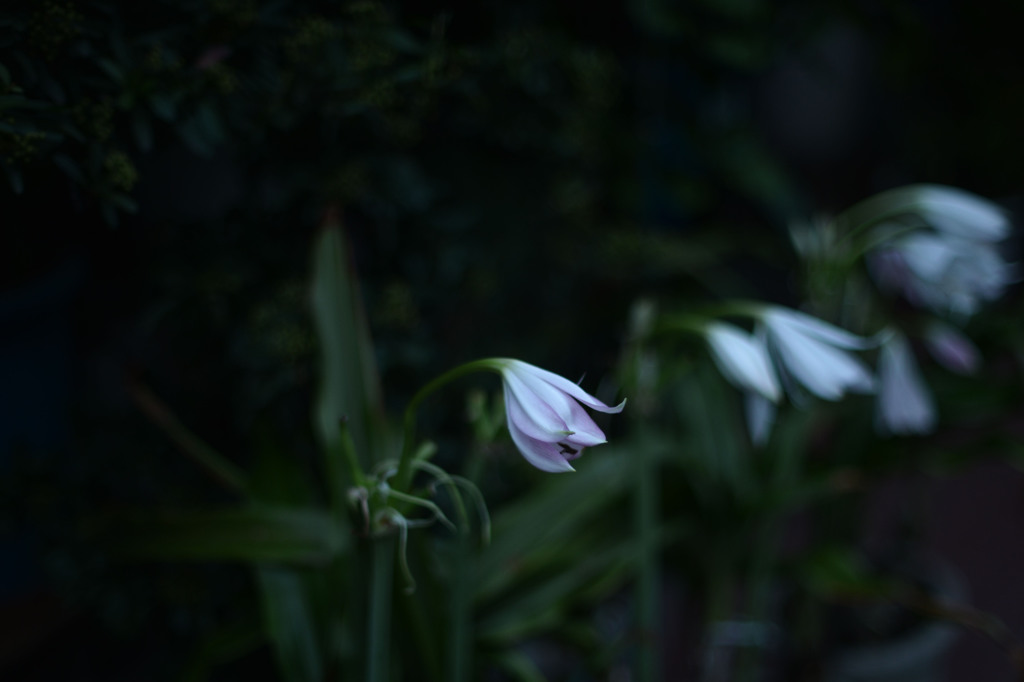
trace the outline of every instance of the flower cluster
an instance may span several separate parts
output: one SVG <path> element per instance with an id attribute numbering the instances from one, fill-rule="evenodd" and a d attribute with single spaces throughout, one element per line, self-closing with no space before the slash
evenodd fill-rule
<path id="1" fill-rule="evenodd" d="M 874 343 L 809 315 L 778 306 L 764 306 L 752 312 L 758 321 L 754 333 L 750 334 L 736 326 L 718 321 L 710 322 L 705 328 L 705 336 L 715 360 L 723 374 L 733 383 L 747 392 L 747 420 L 752 439 L 757 444 L 763 444 L 767 439 L 774 416 L 774 406 L 782 397 L 781 385 L 793 399 L 802 401 L 806 392 L 833 402 L 849 392 L 867 393 L 874 390 L 875 381 L 868 367 L 849 351 L 871 348 Z"/>
<path id="2" fill-rule="evenodd" d="M 1005 262 L 996 245 L 1009 235 L 1010 224 L 1004 211 L 993 203 L 962 190 L 934 185 L 923 185 L 900 190 L 891 197 L 902 213 L 899 217 L 903 222 L 887 221 L 879 225 L 875 233 L 881 244 L 867 255 L 869 270 L 881 289 L 890 293 L 900 293 L 911 305 L 963 318 L 973 315 L 984 301 L 995 300 L 1014 277 L 1014 268 Z"/>
<path id="3" fill-rule="evenodd" d="M 990 201 L 958 189 L 933 185 L 924 185 L 897 190 L 889 195 L 891 213 L 904 222 L 883 222 L 876 230 L 881 243 L 866 255 L 869 271 L 882 291 L 901 294 L 911 305 L 939 314 L 966 321 L 985 302 L 996 299 L 1014 276 L 1014 267 L 1004 260 L 996 245 L 1009 235 L 1010 224 L 1005 212 Z M 894 334 L 883 347 L 879 359 L 880 387 L 876 423 L 880 432 L 898 434 L 927 433 L 933 429 L 937 417 L 930 391 L 920 375 L 912 349 L 903 334 Z M 923 341 L 938 362 L 956 373 L 969 374 L 979 365 L 978 352 L 970 340 L 949 324 L 933 321 L 926 326 Z"/>

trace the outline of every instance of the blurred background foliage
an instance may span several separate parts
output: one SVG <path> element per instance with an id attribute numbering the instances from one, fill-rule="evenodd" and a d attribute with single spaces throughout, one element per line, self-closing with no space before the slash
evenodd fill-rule
<path id="1" fill-rule="evenodd" d="M 350 239 L 389 409 L 396 411 L 423 382 L 455 364 L 481 356 L 514 356 L 594 383 L 613 366 L 626 339 L 630 305 L 640 296 L 674 303 L 734 295 L 797 303 L 787 223 L 839 210 L 880 189 L 920 180 L 955 185 L 1014 204 L 1022 186 L 1024 91 L 1017 87 L 1022 11 L 1018 3 L 716 0 L 677 4 L 660 0 L 594 5 L 555 3 L 200 0 L 141 2 L 8 1 L 0 11 L 0 289 L 8 347 L 54 348 L 21 367 L 46 369 L 7 383 L 1 520 L 41 557 L 39 569 L 9 579 L 29 589 L 48 585 L 70 603 L 67 658 L 42 661 L 9 655 L 15 670 L 47 680 L 76 665 L 76 679 L 202 679 L 204 667 L 249 650 L 216 680 L 269 674 L 259 635 L 233 626 L 255 611 L 250 574 L 233 564 L 120 563 L 85 539 L 88 522 L 122 510 L 225 502 L 229 498 L 149 422 L 125 386 L 147 386 L 191 429 L 248 471 L 275 452 L 295 458 L 294 488 L 321 495 L 310 416 L 320 364 L 309 304 L 310 249 L 326 212 L 338 212 Z M 502 443 L 491 447 L 481 479 L 487 499 L 498 509 L 541 481 Z M 464 404 L 455 390 L 423 413 L 446 463 L 457 467 L 466 446 Z M 977 323 L 978 341 L 1022 345 L 1017 296 Z M 600 592 L 611 631 L 629 608 L 613 601 L 626 560 L 614 546 L 590 556 L 609 581 Z M 540 630 L 499 609 L 480 635 L 497 651 Z M 55 332 L 28 303 L 42 285 L 47 313 L 65 324 Z M 590 518 L 586 507 L 554 535 L 564 542 Z M 601 545 L 588 539 L 528 576 Z M 495 665 L 526 680 L 523 659 L 497 657 Z M 536 528 L 535 509 L 510 503 L 523 528 Z M 994 409 L 1020 399 L 1020 390 L 1002 383 Z M 496 522 L 494 557 L 516 536 Z M 16 417 L 20 406 L 48 416 L 38 427 Z M 480 600 L 515 599 L 486 584 Z M 581 634 L 572 645 L 594 653 L 601 645 Z M 671 502 L 683 506 L 703 492 L 696 487 Z M 594 466 L 626 471 L 595 456 Z M 586 567 L 570 588 L 588 584 Z M 618 508 L 613 488 L 604 513 Z"/>

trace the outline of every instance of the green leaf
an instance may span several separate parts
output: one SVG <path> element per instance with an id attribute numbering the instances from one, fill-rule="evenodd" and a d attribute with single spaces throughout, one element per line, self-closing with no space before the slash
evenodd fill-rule
<path id="1" fill-rule="evenodd" d="M 518 682 L 546 682 L 546 678 L 533 661 L 524 653 L 517 651 L 508 651 L 500 655 L 498 661 L 503 670 L 514 680 Z"/>
<path id="2" fill-rule="evenodd" d="M 369 328 L 363 308 L 348 244 L 337 216 L 332 212 L 327 218 L 313 250 L 312 281 L 312 311 L 321 349 L 321 382 L 314 415 L 316 430 L 326 450 L 335 454 L 341 450 L 339 419 L 346 418 L 359 457 L 365 470 L 376 448 L 382 447 L 379 438 L 383 424 L 381 393 Z"/>
<path id="3" fill-rule="evenodd" d="M 219 629 L 206 636 L 205 640 L 189 659 L 178 678 L 178 682 L 205 682 L 212 679 L 214 670 L 217 666 L 233 661 L 252 652 L 261 645 L 265 644 L 265 636 L 262 626 L 253 618 L 247 618 L 241 621 Z"/>
<path id="4" fill-rule="evenodd" d="M 281 567 L 261 567 L 255 570 L 262 598 L 265 625 L 273 645 L 280 669 L 286 682 L 321 682 L 324 678 L 319 638 L 311 612 L 302 575 L 295 570 Z"/>
<path id="5" fill-rule="evenodd" d="M 872 596 L 884 593 L 888 583 L 871 572 L 862 555 L 848 548 L 837 546 L 826 546 L 818 549 L 802 560 L 799 566 L 803 584 L 813 593 L 826 598 L 833 598 L 838 595 Z"/>
<path id="6" fill-rule="evenodd" d="M 227 487 L 238 492 L 244 492 L 246 484 L 245 475 L 231 461 L 222 455 L 191 431 L 177 419 L 176 415 L 151 391 L 141 384 L 133 383 L 128 387 L 137 404 L 153 423 L 178 445 L 179 449 L 194 460 Z M 116 224 L 117 215 L 110 204 L 103 204 L 104 214 L 112 224 Z M 134 203 L 132 203 L 125 210 L 134 210 Z"/>
<path id="7" fill-rule="evenodd" d="M 621 496 L 631 479 L 628 470 L 628 453 L 603 446 L 603 452 L 589 455 L 585 466 L 581 465 L 575 474 L 549 478 L 549 483 L 503 509 L 493 517 L 492 543 L 482 550 L 477 562 L 478 600 L 490 599 L 503 592 L 538 565 L 552 559 L 552 553 L 559 557 L 572 540 L 600 524 L 601 515 L 621 502 Z"/>
<path id="8" fill-rule="evenodd" d="M 55 154 L 52 158 L 53 162 L 73 180 L 80 184 L 85 184 L 85 178 L 81 170 L 76 163 L 69 157 L 63 154 Z"/>
<path id="9" fill-rule="evenodd" d="M 115 83 L 121 83 L 124 79 L 124 74 L 120 67 L 116 63 L 109 59 L 100 57 L 96 59 L 95 62 Z"/>
<path id="10" fill-rule="evenodd" d="M 233 560 L 251 562 L 287 562 L 320 566 L 348 549 L 349 535 L 330 515 L 316 511 L 253 507 L 220 510 L 184 511 L 165 511 L 134 518 L 125 523 L 105 528 L 108 540 L 115 552 L 128 557 L 169 560 Z"/>
<path id="11" fill-rule="evenodd" d="M 580 593 L 589 589 L 592 583 L 612 575 L 624 577 L 636 554 L 633 545 L 620 542 L 611 542 L 609 547 L 587 554 L 573 553 L 572 562 L 558 573 L 546 572 L 541 582 L 527 590 L 517 592 L 482 618 L 476 628 L 477 636 L 491 640 L 515 640 L 544 629 L 557 626 L 563 622 L 567 611 Z"/>
<path id="12" fill-rule="evenodd" d="M 680 419 L 691 436 L 694 450 L 690 454 L 703 472 L 717 485 L 722 486 L 735 500 L 748 499 L 753 493 L 755 484 L 751 451 L 745 437 L 745 428 L 741 421 L 738 396 L 710 363 L 701 363 L 683 387 L 678 402 Z"/>

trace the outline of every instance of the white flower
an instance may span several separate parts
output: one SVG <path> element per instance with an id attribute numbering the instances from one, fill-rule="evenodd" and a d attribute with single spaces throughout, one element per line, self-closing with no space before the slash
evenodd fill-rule
<path id="1" fill-rule="evenodd" d="M 791 377 L 813 394 L 827 400 L 837 400 L 848 392 L 871 392 L 874 387 L 874 380 L 868 368 L 858 359 L 847 351 L 865 349 L 873 346 L 872 342 L 811 316 L 781 307 L 767 307 L 758 314 L 765 331 L 769 349 L 777 360 L 783 377 Z"/>
<path id="2" fill-rule="evenodd" d="M 574 470 L 568 461 L 580 456 L 584 448 L 605 443 L 605 435 L 579 403 L 605 413 L 620 413 L 626 401 L 614 407 L 608 406 L 565 378 L 519 360 L 499 358 L 490 361 L 503 377 L 507 423 L 512 439 L 525 458 L 534 466 L 547 472 L 565 472 Z"/>
<path id="3" fill-rule="evenodd" d="M 992 202 L 979 196 L 957 188 L 939 185 L 919 185 L 907 188 L 908 197 L 912 202 L 917 204 L 920 215 L 928 224 L 949 235 L 979 241 L 1000 241 L 1009 235 L 1010 223 L 1004 210 Z"/>
<path id="4" fill-rule="evenodd" d="M 901 294 L 913 305 L 929 308 L 937 312 L 965 317 L 974 314 L 983 302 L 998 298 L 1005 287 L 1016 277 L 1015 268 L 1005 262 L 995 244 L 1009 235 L 1011 225 L 1005 211 L 992 202 L 959 189 L 935 185 L 921 185 L 893 191 L 885 199 L 885 210 L 894 215 L 922 220 L 927 226 L 907 233 L 907 224 L 891 222 L 880 225 L 877 232 L 883 242 L 867 255 L 868 269 L 883 290 Z"/>
<path id="5" fill-rule="evenodd" d="M 773 402 L 777 402 L 781 396 L 781 391 L 775 371 L 772 366 L 764 341 L 731 324 L 717 321 L 712 321 L 705 328 L 705 337 L 712 352 L 712 356 L 723 375 L 734 384 L 743 389 L 754 392 Z"/>
<path id="6" fill-rule="evenodd" d="M 983 302 L 998 298 L 1007 284 L 1015 278 L 1014 268 L 1004 261 L 992 243 L 985 241 L 975 241 L 936 232 L 919 231 L 895 240 L 869 254 L 868 261 L 869 268 L 881 288 L 893 292 L 900 292 L 913 305 L 929 308 L 937 312 L 968 316 L 974 314 Z"/>
<path id="7" fill-rule="evenodd" d="M 806 314 L 778 306 L 763 306 L 751 312 L 759 321 L 753 336 L 730 324 L 716 321 L 705 324 L 703 331 L 717 366 L 726 378 L 745 391 L 745 409 L 749 433 L 754 445 L 762 445 L 767 441 L 775 415 L 775 405 L 781 398 L 780 375 L 791 397 L 797 399 L 803 397 L 802 387 L 816 396 L 828 400 L 837 400 L 848 392 L 871 392 L 875 381 L 865 364 L 847 351 L 867 349 L 874 346 L 875 342 L 858 336 Z"/>
<path id="8" fill-rule="evenodd" d="M 876 406 L 876 427 L 881 433 L 900 434 L 922 434 L 933 430 L 936 419 L 935 410 L 931 393 L 920 377 L 918 367 L 908 343 L 902 334 L 894 334 L 883 344 L 879 356 L 879 391 Z"/>

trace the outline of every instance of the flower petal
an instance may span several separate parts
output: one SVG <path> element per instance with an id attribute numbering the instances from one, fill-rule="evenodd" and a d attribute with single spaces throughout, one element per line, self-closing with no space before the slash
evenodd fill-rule
<path id="1" fill-rule="evenodd" d="M 508 369 L 524 379 L 528 376 L 547 384 L 558 390 L 571 396 L 591 408 L 604 413 L 620 413 L 626 404 L 625 400 L 617 406 L 611 407 L 585 391 L 576 384 L 559 375 L 518 360 L 510 360 Z"/>
<path id="2" fill-rule="evenodd" d="M 833 346 L 854 350 L 862 350 L 875 347 L 877 344 L 872 340 L 854 334 L 812 316 L 791 309 L 780 307 L 768 307 L 761 313 L 761 317 L 769 328 L 788 330 L 796 334 L 813 338 Z"/>
<path id="3" fill-rule="evenodd" d="M 517 407 L 522 416 L 521 422 L 526 419 L 532 425 L 524 428 L 532 437 L 551 442 L 563 439 L 571 434 L 578 443 L 589 445 L 594 445 L 606 442 L 604 434 L 582 407 L 570 397 L 545 382 L 536 380 L 529 376 L 525 377 L 514 372 L 506 372 L 504 376 L 506 389 L 506 406 L 509 411 Z M 509 392 L 515 400 L 507 400 Z"/>
<path id="4" fill-rule="evenodd" d="M 920 206 L 919 210 L 923 218 L 936 228 L 946 233 L 974 240 L 989 241 L 998 241 L 1007 237 L 1010 230 L 1010 224 L 1005 211 L 996 204 L 977 195 L 956 188 L 939 185 L 924 185 L 916 188 L 915 197 Z"/>
<path id="5" fill-rule="evenodd" d="M 776 413 L 776 407 L 773 403 L 758 393 L 747 393 L 745 397 L 745 410 L 748 429 L 752 443 L 756 446 L 761 447 L 768 441 Z"/>
<path id="6" fill-rule="evenodd" d="M 974 374 L 980 364 L 980 351 L 968 337 L 952 326 L 934 320 L 926 329 L 924 338 L 926 346 L 932 355 L 938 362 L 951 371 L 965 375 Z"/>
<path id="7" fill-rule="evenodd" d="M 706 339 L 712 352 L 712 356 L 723 375 L 733 383 L 741 388 L 753 391 L 772 401 L 778 401 L 781 396 L 781 390 L 764 344 L 759 342 L 757 338 L 730 324 L 719 322 L 710 322 L 706 328 Z"/>
<path id="8" fill-rule="evenodd" d="M 909 235 L 898 241 L 897 245 L 909 269 L 919 278 L 928 282 L 934 283 L 939 281 L 952 264 L 959 254 L 959 250 L 956 246 L 956 241 L 941 235 L 921 232 Z"/>
<path id="9" fill-rule="evenodd" d="M 882 346 L 879 357 L 880 387 L 876 411 L 876 428 L 883 433 L 902 434 L 926 433 L 933 430 L 936 418 L 934 404 L 929 390 L 922 380 L 908 343 L 902 335 L 896 334 Z"/>
<path id="10" fill-rule="evenodd" d="M 516 446 L 527 461 L 535 467 L 546 472 L 558 473 L 575 471 L 562 452 L 563 447 L 555 443 L 545 442 L 531 437 L 523 432 L 514 421 L 509 420 L 508 426 L 511 437 Z M 573 456 L 578 456 L 578 452 Z"/>
<path id="11" fill-rule="evenodd" d="M 847 391 L 871 392 L 874 382 L 866 366 L 853 356 L 818 339 L 801 333 L 806 329 L 806 325 L 773 324 L 770 318 L 766 323 L 770 340 L 787 371 L 812 393 L 826 400 L 838 400 Z"/>
<path id="12" fill-rule="evenodd" d="M 622 404 L 612 409 L 564 378 L 518 360 L 506 358 L 493 358 L 485 362 L 502 374 L 507 422 L 512 439 L 525 458 L 536 467 L 548 472 L 561 472 L 574 470 L 567 462 L 579 456 L 585 447 L 606 443 L 605 435 L 576 399 L 605 412 L 621 412 Z"/>
<path id="13" fill-rule="evenodd" d="M 550 403 L 542 399 L 516 375 L 510 373 L 503 376 L 506 408 L 510 421 L 514 419 L 521 429 L 532 437 L 552 441 L 569 434 L 571 430 L 567 425 L 565 420 Z"/>

